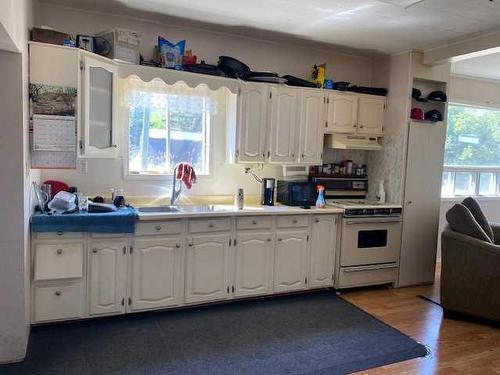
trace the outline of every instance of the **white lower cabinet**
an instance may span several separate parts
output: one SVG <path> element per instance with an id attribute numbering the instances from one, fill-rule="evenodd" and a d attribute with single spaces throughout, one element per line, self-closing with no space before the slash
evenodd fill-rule
<path id="1" fill-rule="evenodd" d="M 32 250 L 32 323 L 68 320 L 166 308 L 186 304 L 194 304 L 304 290 L 311 288 L 331 287 L 337 238 L 336 215 L 323 214 L 257 216 L 184 219 L 173 221 L 140 222 L 134 238 L 127 235 L 83 234 L 79 236 L 34 235 Z"/>
<path id="2" fill-rule="evenodd" d="M 236 237 L 236 244 L 234 252 L 235 267 L 234 278 L 234 297 L 240 297 L 260 295 L 272 293 L 272 277 L 274 244 L 272 232 L 239 232 Z"/>
<path id="3" fill-rule="evenodd" d="M 229 247 L 232 241 L 230 233 L 225 234 L 217 234 L 213 235 L 209 234 L 192 237 L 188 239 L 188 246 L 186 252 L 185 283 L 185 302 L 190 303 L 205 302 L 225 299 L 230 296 L 229 275 Z"/>
<path id="4" fill-rule="evenodd" d="M 177 305 L 181 303 L 182 290 L 182 262 L 184 254 L 184 241 L 180 238 L 168 238 L 164 237 L 150 238 L 137 238 L 134 241 L 131 259 L 131 310 L 134 311 L 160 308 Z"/>
<path id="5" fill-rule="evenodd" d="M 275 249 L 274 270 L 274 292 L 283 292 L 301 290 L 306 289 L 307 285 L 308 247 L 308 232 L 305 228 L 304 230 L 284 231 L 279 231 L 276 233 L 277 241 Z"/>
<path id="6" fill-rule="evenodd" d="M 311 251 L 309 273 L 309 288 L 322 287 L 328 287 L 333 286 L 334 258 L 336 243 L 336 217 L 331 215 L 317 215 L 313 217 L 311 233 Z"/>
<path id="7" fill-rule="evenodd" d="M 89 243 L 90 254 L 89 257 L 89 315 L 95 315 L 116 314 L 125 312 L 126 292 L 127 264 L 128 242 L 121 239 L 113 240 L 91 241 Z"/>
<path id="8" fill-rule="evenodd" d="M 57 285 L 38 285 L 33 288 L 33 320 L 36 322 L 73 319 L 83 317 L 83 288 L 80 282 L 71 282 Z"/>

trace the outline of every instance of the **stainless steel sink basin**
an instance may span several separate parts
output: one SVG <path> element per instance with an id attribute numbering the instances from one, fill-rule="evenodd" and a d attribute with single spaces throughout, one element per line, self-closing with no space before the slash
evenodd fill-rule
<path id="1" fill-rule="evenodd" d="M 202 204 L 200 205 L 179 205 L 178 207 L 180 211 L 187 212 L 206 212 L 223 211 L 223 209 L 213 205 Z"/>
<path id="2" fill-rule="evenodd" d="M 174 213 L 178 212 L 195 213 L 204 213 L 209 212 L 224 211 L 224 208 L 212 205 L 201 204 L 199 205 L 180 205 L 170 206 L 166 205 L 160 206 L 148 206 L 138 207 L 137 209 L 139 213 Z"/>
<path id="3" fill-rule="evenodd" d="M 179 208 L 175 206 L 145 206 L 143 207 L 139 207 L 136 209 L 140 212 L 147 213 L 164 213 L 179 212 Z"/>

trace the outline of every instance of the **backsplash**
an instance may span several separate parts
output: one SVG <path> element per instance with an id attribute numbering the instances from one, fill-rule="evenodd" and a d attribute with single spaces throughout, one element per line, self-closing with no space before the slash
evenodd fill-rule
<path id="1" fill-rule="evenodd" d="M 386 201 L 393 203 L 402 203 L 403 195 L 403 175 L 405 167 L 404 163 L 405 159 L 405 134 L 398 134 L 396 135 L 387 135 L 382 139 L 383 149 L 379 151 L 371 151 L 367 156 L 369 183 L 368 199 L 375 199 L 378 188 L 378 182 L 383 179 L 386 193 Z"/>
<path id="2" fill-rule="evenodd" d="M 351 160 L 355 163 L 359 165 L 366 164 L 367 160 L 367 151 L 359 150 L 339 150 L 335 149 L 325 148 L 324 151 L 323 163 L 339 163 L 344 160 Z"/>

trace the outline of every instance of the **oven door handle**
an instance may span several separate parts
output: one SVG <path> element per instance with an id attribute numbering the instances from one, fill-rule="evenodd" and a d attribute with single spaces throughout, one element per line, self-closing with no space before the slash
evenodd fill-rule
<path id="1" fill-rule="evenodd" d="M 344 268 L 343 271 L 347 273 L 356 272 L 370 271 L 377 270 L 391 269 L 398 268 L 398 264 L 387 264 L 389 265 L 370 266 L 354 268 Z"/>
<path id="2" fill-rule="evenodd" d="M 362 224 L 369 224 L 373 223 L 378 224 L 383 224 L 388 223 L 390 224 L 402 222 L 400 218 L 390 219 L 378 219 L 378 220 L 374 218 L 372 219 L 365 219 L 351 220 L 344 220 L 345 224 L 351 225 Z"/>

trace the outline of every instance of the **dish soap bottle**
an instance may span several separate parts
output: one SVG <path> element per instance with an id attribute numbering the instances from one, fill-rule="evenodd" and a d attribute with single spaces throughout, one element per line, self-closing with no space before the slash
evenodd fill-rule
<path id="1" fill-rule="evenodd" d="M 377 197 L 379 203 L 384 204 L 386 203 L 386 194 L 384 188 L 384 180 L 380 180 L 379 185 Z"/>
<path id="2" fill-rule="evenodd" d="M 325 187 L 321 185 L 317 185 L 318 196 L 316 202 L 316 208 L 324 208 L 326 204 L 325 202 L 324 193 Z"/>

